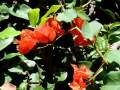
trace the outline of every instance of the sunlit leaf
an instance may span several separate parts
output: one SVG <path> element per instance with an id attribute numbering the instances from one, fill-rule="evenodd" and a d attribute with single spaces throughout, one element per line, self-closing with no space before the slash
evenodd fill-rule
<path id="1" fill-rule="evenodd" d="M 28 13 L 29 9 L 31 9 L 28 5 L 22 4 L 20 5 L 19 5 L 18 9 L 15 10 L 15 9 L 16 8 L 14 4 L 9 10 L 9 13 L 13 15 L 14 16 L 19 17 L 25 19 L 29 20 L 28 19 Z"/>
<path id="2" fill-rule="evenodd" d="M 103 37 L 97 37 L 96 42 L 95 44 L 98 49 L 102 51 L 103 51 L 107 50 L 109 46 L 107 38 Z"/>
<path id="3" fill-rule="evenodd" d="M 65 11 L 61 13 L 58 13 L 57 20 L 60 21 L 70 22 L 75 18 L 77 17 L 77 14 L 75 10 L 73 9 L 65 9 Z"/>
<path id="4" fill-rule="evenodd" d="M 46 90 L 41 86 L 36 86 L 36 87 L 31 90 Z"/>
<path id="5" fill-rule="evenodd" d="M 105 57 L 108 61 L 110 63 L 115 62 L 119 64 L 120 66 L 120 51 L 118 50 L 109 50 L 111 51 L 107 51 L 105 54 Z"/>
<path id="6" fill-rule="evenodd" d="M 5 53 L 4 57 L 1 59 L 5 60 L 3 59 L 8 60 L 20 55 L 20 53 L 11 53 L 7 54 Z"/>
<path id="7" fill-rule="evenodd" d="M 19 74 L 23 73 L 23 69 L 19 66 L 18 66 L 16 67 L 15 67 L 8 69 L 9 72 L 18 73 Z"/>
<path id="8" fill-rule="evenodd" d="M 45 23 L 47 19 L 50 14 L 55 13 L 60 9 L 61 5 L 52 5 L 49 10 L 48 10 L 44 16 L 42 16 L 40 24 L 44 24 Z"/>
<path id="9" fill-rule="evenodd" d="M 57 80 L 60 81 L 64 81 L 66 79 L 68 74 L 66 73 L 68 72 L 62 72 L 61 71 L 60 76 L 56 76 Z"/>
<path id="10" fill-rule="evenodd" d="M 6 39 L 6 38 L 18 36 L 20 33 L 20 31 L 16 31 L 13 27 L 9 27 L 7 28 L 1 32 L 0 33 L 0 39 Z"/>
<path id="11" fill-rule="evenodd" d="M 28 13 L 28 15 L 30 23 L 33 27 L 36 26 L 39 20 L 39 16 L 40 10 L 39 8 L 34 8 L 36 9 L 30 9 Z"/>
<path id="12" fill-rule="evenodd" d="M 83 26 L 82 31 L 83 29 L 82 33 L 84 36 L 86 38 L 91 40 L 94 36 L 96 36 L 103 27 L 102 24 L 96 21 L 92 21 L 89 23 L 87 23 Z"/>
<path id="13" fill-rule="evenodd" d="M 14 39 L 13 37 L 9 37 L 11 38 L 4 39 L 0 39 L 0 52 L 2 50 L 12 43 Z"/>

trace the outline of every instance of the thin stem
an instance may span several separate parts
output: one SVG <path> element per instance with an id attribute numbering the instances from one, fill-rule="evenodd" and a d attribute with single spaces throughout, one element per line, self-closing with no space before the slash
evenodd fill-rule
<path id="1" fill-rule="evenodd" d="M 89 5 L 92 1 L 93 0 L 89 0 L 87 3 L 82 6 L 83 8 Z"/>

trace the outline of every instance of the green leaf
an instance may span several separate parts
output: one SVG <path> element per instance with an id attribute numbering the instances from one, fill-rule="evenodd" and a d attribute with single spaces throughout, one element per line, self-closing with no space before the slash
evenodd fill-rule
<path id="1" fill-rule="evenodd" d="M 119 26 L 120 26 L 120 22 L 115 22 L 111 24 L 110 25 L 110 29 L 113 29 Z"/>
<path id="2" fill-rule="evenodd" d="M 35 61 L 29 60 L 25 60 L 22 62 L 24 62 L 29 69 L 30 69 L 34 68 L 36 64 Z"/>
<path id="3" fill-rule="evenodd" d="M 16 73 L 20 74 L 23 73 L 23 69 L 19 66 L 18 66 L 16 67 L 15 67 L 8 69 L 9 72 Z"/>
<path id="4" fill-rule="evenodd" d="M 61 13 L 58 13 L 58 15 L 56 19 L 59 21 L 71 22 L 73 19 L 77 17 L 77 14 L 75 10 L 73 9 L 65 9 L 65 11 Z"/>
<path id="5" fill-rule="evenodd" d="M 28 83 L 27 85 L 27 80 L 23 80 L 23 82 L 19 85 L 18 90 L 27 90 Z"/>
<path id="6" fill-rule="evenodd" d="M 79 63 L 79 67 L 81 65 L 85 65 L 89 68 L 93 67 L 92 66 L 92 62 L 88 61 L 80 61 Z"/>
<path id="7" fill-rule="evenodd" d="M 70 3 L 66 3 L 66 7 L 69 8 L 74 7 L 76 4 L 76 0 L 72 0 L 72 2 Z M 67 0 L 69 1 L 71 0 Z"/>
<path id="8" fill-rule="evenodd" d="M 36 87 L 31 90 L 46 90 L 41 86 L 36 86 Z"/>
<path id="9" fill-rule="evenodd" d="M 0 15 L 0 22 L 4 20 L 9 18 L 9 15 Z"/>
<path id="10" fill-rule="evenodd" d="M 111 51 L 107 51 L 104 56 L 105 56 L 105 57 L 108 61 L 110 63 L 115 62 L 119 64 L 120 66 L 120 51 L 118 50 L 109 50 Z"/>
<path id="11" fill-rule="evenodd" d="M 0 33 L 0 39 L 6 39 L 6 38 L 18 36 L 20 33 L 20 31 L 16 31 L 13 27 L 9 27 L 7 28 L 1 32 Z"/>
<path id="12" fill-rule="evenodd" d="M 106 51 L 106 48 L 107 50 L 109 46 L 108 41 L 105 37 L 97 37 L 96 42 L 95 44 L 97 48 L 101 51 Z"/>
<path id="13" fill-rule="evenodd" d="M 2 60 L 8 60 L 20 55 L 22 54 L 18 53 L 12 53 L 6 54 L 5 52 L 4 58 L 3 56 Z"/>
<path id="14" fill-rule="evenodd" d="M 89 23 L 85 23 L 85 24 L 82 29 L 82 33 L 84 37 L 91 40 L 94 36 L 96 36 L 103 27 L 102 24 L 96 21 L 92 21 Z"/>
<path id="15" fill-rule="evenodd" d="M 105 85 L 101 87 L 100 86 L 100 90 L 120 90 L 120 85 Z"/>
<path id="16" fill-rule="evenodd" d="M 36 9 L 30 9 L 28 13 L 29 20 L 31 25 L 34 27 L 36 26 L 39 20 L 39 16 L 40 10 L 39 8 L 34 8 Z"/>
<path id="17" fill-rule="evenodd" d="M 56 76 L 58 82 L 59 81 L 64 81 L 67 77 L 68 73 L 67 75 L 67 72 L 60 72 L 60 76 Z"/>
<path id="18" fill-rule="evenodd" d="M 9 9 L 9 13 L 14 16 L 22 18 L 28 20 L 28 13 L 29 9 L 31 9 L 28 5 L 22 4 L 18 6 L 18 7 L 17 9 L 15 5 L 14 5 Z"/>
<path id="19" fill-rule="evenodd" d="M 0 13 L 4 14 L 9 12 L 9 8 L 4 4 L 1 4 L 3 5 L 0 5 Z"/>
<path id="20" fill-rule="evenodd" d="M 4 73 L 5 77 L 5 82 L 11 82 L 12 80 L 12 79 L 9 75 L 5 74 Z"/>
<path id="21" fill-rule="evenodd" d="M 40 25 L 45 23 L 47 19 L 50 14 L 55 13 L 60 9 L 61 5 L 52 5 L 49 10 L 48 10 L 44 16 L 42 16 L 41 20 Z"/>
<path id="22" fill-rule="evenodd" d="M 12 43 L 14 39 L 13 37 L 9 37 L 11 38 L 4 39 L 0 39 L 0 52 L 2 50 Z"/>
<path id="23" fill-rule="evenodd" d="M 120 71 L 112 71 L 108 73 L 103 79 L 104 84 L 107 85 L 105 84 L 110 85 L 120 85 Z"/>
<path id="24" fill-rule="evenodd" d="M 86 11 L 81 10 L 78 8 L 76 8 L 77 14 L 78 16 L 84 20 L 85 20 L 89 21 L 90 19 L 86 13 L 84 12 Z"/>
<path id="25" fill-rule="evenodd" d="M 33 82 L 39 82 L 40 81 L 39 74 L 37 73 L 32 73 L 30 76 L 30 81 Z"/>

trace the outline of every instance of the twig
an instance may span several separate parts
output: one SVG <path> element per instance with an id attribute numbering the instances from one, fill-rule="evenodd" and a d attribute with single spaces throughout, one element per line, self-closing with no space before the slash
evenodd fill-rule
<path id="1" fill-rule="evenodd" d="M 83 8 L 89 5 L 92 1 L 93 0 L 89 0 L 87 3 L 82 6 Z"/>

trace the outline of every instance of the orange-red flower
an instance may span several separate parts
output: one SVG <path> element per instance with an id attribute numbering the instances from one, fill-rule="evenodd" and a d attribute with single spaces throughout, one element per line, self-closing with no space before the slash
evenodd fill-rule
<path id="1" fill-rule="evenodd" d="M 75 29 L 70 31 L 69 31 L 72 35 L 74 39 L 74 45 L 76 46 L 80 46 L 78 45 L 83 46 L 87 46 L 91 43 L 85 38 L 84 38 L 80 31 L 79 31 Z"/>
<path id="2" fill-rule="evenodd" d="M 46 23 L 47 25 L 53 28 L 56 32 L 58 36 L 63 35 L 64 34 L 64 30 L 62 30 L 59 22 L 54 19 L 56 18 L 49 18 Z"/>
<path id="3" fill-rule="evenodd" d="M 84 23 L 84 20 L 79 17 L 75 18 L 74 18 L 73 22 L 75 25 L 76 26 L 79 28 L 81 28 Z"/>
<path id="4" fill-rule="evenodd" d="M 88 79 L 90 77 L 89 70 L 85 65 L 81 65 L 80 69 L 79 67 L 78 69 L 77 65 L 72 64 L 72 66 L 74 70 L 73 78 L 73 82 L 68 85 L 74 90 L 83 90 L 83 89 L 87 87 L 85 86 L 87 86 L 85 81 L 84 80 Z"/>
<path id="5" fill-rule="evenodd" d="M 37 26 L 39 27 L 35 28 L 35 32 L 34 30 L 36 37 L 36 38 L 40 44 L 41 43 L 46 44 L 52 41 L 56 38 L 56 34 L 55 30 L 51 27 L 47 25 L 42 25 L 44 26 Z"/>
<path id="6" fill-rule="evenodd" d="M 37 41 L 34 39 L 34 32 L 30 30 L 26 29 L 25 29 L 21 32 L 20 39 L 21 40 L 17 40 L 16 43 L 18 44 L 17 49 L 20 53 L 25 54 L 26 54 L 32 50 L 35 46 Z"/>

